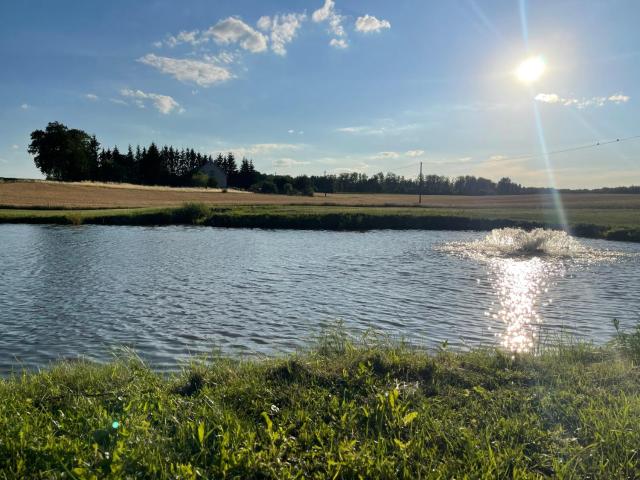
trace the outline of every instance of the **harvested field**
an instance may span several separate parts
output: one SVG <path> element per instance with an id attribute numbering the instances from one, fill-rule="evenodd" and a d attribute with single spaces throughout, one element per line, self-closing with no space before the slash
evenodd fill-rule
<path id="1" fill-rule="evenodd" d="M 314 197 L 258 194 L 232 191 L 224 193 L 216 189 L 155 187 L 121 184 L 87 183 L 71 183 L 40 181 L 0 181 L 0 207 L 47 208 L 121 208 L 178 206 L 188 202 L 221 205 L 329 205 L 352 206 L 418 206 L 417 197 L 413 195 L 367 194 L 318 194 Z M 553 209 L 553 200 L 550 194 L 536 195 L 498 196 L 467 196 L 429 195 L 423 196 L 422 207 L 432 207 L 474 209 Z M 600 194 L 585 194 L 574 193 L 561 195 L 567 209 L 618 209 L 640 212 L 640 195 Z"/>

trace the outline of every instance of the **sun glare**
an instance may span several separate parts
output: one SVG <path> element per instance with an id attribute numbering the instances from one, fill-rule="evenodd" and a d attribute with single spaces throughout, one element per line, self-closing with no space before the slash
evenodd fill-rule
<path id="1" fill-rule="evenodd" d="M 517 77 L 521 82 L 529 84 L 537 81 L 544 74 L 546 67 L 545 61 L 542 57 L 538 56 L 536 57 L 532 57 L 525 60 L 518 66 L 515 73 Z"/>

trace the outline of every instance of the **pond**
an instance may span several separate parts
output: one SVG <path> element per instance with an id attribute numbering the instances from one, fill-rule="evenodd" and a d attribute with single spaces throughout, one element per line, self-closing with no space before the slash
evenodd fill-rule
<path id="1" fill-rule="evenodd" d="M 511 351 L 530 351 L 537 343 L 563 337 L 604 343 L 614 335 L 613 318 L 629 329 L 640 319 L 640 244 L 570 239 L 557 233 L 510 231 L 488 233 L 436 231 L 373 231 L 364 233 L 167 227 L 0 225 L 0 373 L 45 366 L 55 359 L 84 357 L 104 362 L 122 347 L 131 347 L 157 370 L 173 370 L 187 357 L 216 350 L 239 355 L 279 354 L 308 346 L 319 333 L 341 321 L 347 331 L 358 334 L 371 330 L 432 348 L 445 342 L 460 349 L 478 345 L 499 345 Z"/>

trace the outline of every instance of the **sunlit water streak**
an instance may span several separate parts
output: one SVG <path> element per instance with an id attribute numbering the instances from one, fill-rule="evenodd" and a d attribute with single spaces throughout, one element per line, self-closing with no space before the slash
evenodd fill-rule
<path id="1" fill-rule="evenodd" d="M 504 326 L 496 334 L 504 348 L 513 352 L 530 352 L 537 346 L 538 331 L 544 322 L 539 310 L 553 301 L 546 295 L 566 273 L 571 266 L 586 265 L 598 262 L 613 262 L 629 255 L 622 252 L 589 248 L 564 231 L 537 229 L 530 231 L 511 228 L 495 229 L 483 239 L 466 242 L 452 242 L 436 247 L 446 252 L 488 264 L 490 275 L 490 282 L 493 286 L 497 299 L 484 314 L 498 321 Z"/>
<path id="2" fill-rule="evenodd" d="M 634 326 L 640 310 L 640 244 L 572 239 L 564 233 L 501 231 L 490 233 L 434 231 L 376 231 L 368 232 L 278 231 L 184 227 L 144 227 L 0 225 L 0 374 L 22 367 L 37 368 L 57 359 L 84 356 L 95 361 L 109 361 L 115 348 L 129 346 L 158 370 L 174 369 L 193 354 L 204 354 L 216 348 L 233 355 L 272 355 L 307 347 L 322 330 L 340 320 L 348 331 L 357 335 L 372 329 L 433 349 L 446 340 L 454 349 L 505 343 L 527 346 L 532 333 L 565 332 L 578 338 L 604 343 L 613 336 L 612 318 L 617 317 L 623 326 Z M 504 323 L 510 312 L 523 321 Z"/>

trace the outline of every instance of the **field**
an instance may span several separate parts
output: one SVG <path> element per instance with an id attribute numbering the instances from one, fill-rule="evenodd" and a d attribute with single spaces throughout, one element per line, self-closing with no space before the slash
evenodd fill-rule
<path id="1" fill-rule="evenodd" d="M 50 369 L 0 380 L 0 478 L 94 479 L 99 478 L 508 478 L 638 478 L 640 474 L 640 431 L 636 422 L 640 416 L 640 330 L 632 334 L 620 334 L 609 346 L 598 348 L 586 345 L 548 345 L 535 354 L 511 355 L 493 350 L 477 350 L 465 353 L 451 352 L 444 348 L 432 353 L 370 335 L 356 342 L 339 332 L 327 332 L 311 350 L 279 359 L 241 361 L 217 356 L 195 361 L 180 374 L 170 377 L 159 376 L 130 354 L 103 366 L 81 362 L 59 364 Z"/>
<path id="2" fill-rule="evenodd" d="M 0 222 L 81 224 L 86 223 L 139 225 L 192 224 L 232 227 L 332 229 L 343 230 L 363 230 L 375 228 L 414 229 L 463 229 L 484 230 L 506 226 L 559 228 L 561 223 L 551 195 L 487 196 L 423 196 L 423 203 L 418 205 L 416 196 L 373 194 L 317 194 L 313 197 L 256 194 L 252 193 L 199 189 L 148 187 L 125 185 L 20 181 L 16 182 L 0 182 Z M 592 194 L 562 194 L 568 223 L 577 235 L 595 238 L 640 241 L 640 195 Z"/>
<path id="3" fill-rule="evenodd" d="M 317 194 L 313 197 L 257 194 L 231 191 L 224 193 L 216 189 L 152 187 L 124 184 L 84 183 L 72 183 L 37 181 L 0 182 L 0 207 L 22 207 L 27 209 L 35 207 L 76 209 L 101 208 L 165 207 L 178 206 L 188 203 L 199 203 L 215 205 L 325 205 L 348 206 L 418 206 L 418 198 L 414 195 L 369 194 Z M 473 209 L 553 209 L 553 199 L 550 195 L 482 196 L 424 195 L 422 207 Z M 565 194 L 562 201 L 568 209 L 640 209 L 640 195 L 576 194 Z"/>

